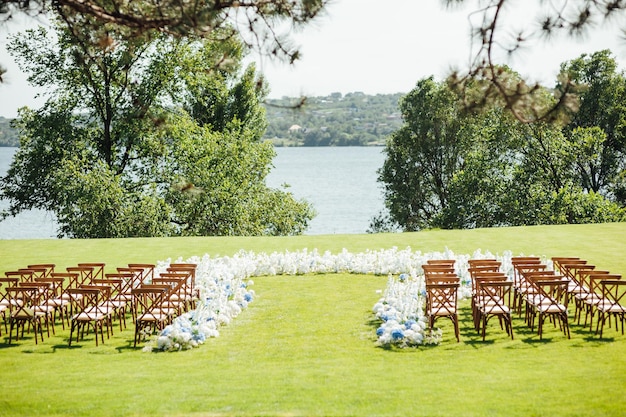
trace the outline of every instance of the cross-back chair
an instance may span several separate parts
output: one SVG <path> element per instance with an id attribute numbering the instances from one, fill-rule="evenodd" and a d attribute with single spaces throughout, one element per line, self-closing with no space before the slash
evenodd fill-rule
<path id="1" fill-rule="evenodd" d="M 98 346 L 98 334 L 99 332 L 101 342 L 104 343 L 104 328 L 107 327 L 107 337 L 110 324 L 110 317 L 109 312 L 102 307 L 102 292 L 101 288 L 91 286 L 89 287 L 69 288 L 67 291 L 71 299 L 71 321 L 70 334 L 68 346 L 71 346 L 74 332 L 76 330 L 76 342 L 78 343 L 91 328 L 94 334 L 96 346 Z"/>
<path id="2" fill-rule="evenodd" d="M 569 340 L 570 334 L 568 316 L 568 297 L 567 293 L 568 281 L 563 275 L 545 276 L 539 276 L 529 277 L 530 282 L 536 290 L 535 295 L 529 299 L 529 309 L 531 312 L 530 322 L 531 330 L 534 329 L 534 323 L 536 318 L 538 325 L 538 334 L 541 340 L 543 336 L 543 326 L 546 318 L 552 318 L 556 327 L 557 321 L 560 327 Z"/>
<path id="3" fill-rule="evenodd" d="M 426 309 L 426 313 L 429 323 L 429 328 L 433 329 L 435 322 L 438 318 L 445 317 L 449 318 L 452 322 L 454 326 L 457 342 L 460 342 L 459 323 L 457 306 L 458 290 L 460 284 L 458 281 L 455 283 L 426 283 L 426 292 L 427 296 Z"/>
<path id="4" fill-rule="evenodd" d="M 486 337 L 486 330 L 489 319 L 493 317 L 497 317 L 500 323 L 500 327 L 505 329 L 508 335 L 513 339 L 512 319 L 510 306 L 511 300 L 511 294 L 513 286 L 513 282 L 505 279 L 501 280 L 486 279 L 479 280 L 476 299 L 477 311 L 478 315 L 477 319 L 478 327 L 482 334 L 483 342 Z"/>
<path id="5" fill-rule="evenodd" d="M 602 338 L 603 330 L 607 317 L 609 320 L 609 327 L 611 315 L 615 320 L 616 331 L 618 328 L 618 320 L 621 325 L 621 332 L 624 336 L 624 322 L 626 318 L 626 281 L 621 280 L 621 276 L 618 275 L 619 279 L 610 278 L 601 281 L 602 297 L 602 301 L 596 305 L 598 313 L 598 321 L 596 329 L 596 335 L 599 329 L 600 338 Z"/>
<path id="6" fill-rule="evenodd" d="M 28 324 L 28 332 L 32 326 L 34 334 L 35 342 L 38 345 L 38 332 L 43 343 L 43 319 L 42 315 L 36 313 L 34 307 L 40 304 L 41 294 L 38 287 L 20 286 L 8 287 L 6 290 L 10 299 L 9 308 L 10 313 L 9 318 L 10 325 L 9 330 L 9 344 L 11 344 L 13 335 L 13 329 L 16 329 L 15 340 L 17 341 L 24 336 L 24 332 Z"/>
<path id="7" fill-rule="evenodd" d="M 134 346 L 143 338 L 157 331 L 163 330 L 170 321 L 170 315 L 162 309 L 163 302 L 167 296 L 168 292 L 167 286 L 157 285 L 145 285 L 140 288 L 134 289 L 132 291 L 135 298 L 136 308 Z"/>

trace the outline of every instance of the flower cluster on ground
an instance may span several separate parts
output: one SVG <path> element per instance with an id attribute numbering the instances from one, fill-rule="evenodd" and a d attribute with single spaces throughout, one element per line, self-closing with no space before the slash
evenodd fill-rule
<path id="1" fill-rule="evenodd" d="M 414 346 L 427 343 L 440 343 L 441 331 L 427 329 L 423 306 L 424 283 L 422 266 L 430 259 L 456 259 L 455 271 L 461 279 L 459 298 L 469 297 L 471 293 L 471 283 L 468 271 L 468 259 L 495 258 L 502 261 L 502 271 L 512 274 L 511 253 L 507 252 L 498 256 L 478 250 L 472 255 L 456 255 L 450 251 L 424 253 L 407 249 L 394 248 L 374 251 L 370 250 L 360 253 L 352 253 L 346 250 L 333 254 L 328 251 L 321 253 L 316 249 L 295 251 L 275 252 L 270 254 L 241 251 L 231 257 L 194 257 L 184 261 L 180 259 L 174 261 L 168 260 L 159 262 L 156 272 L 165 271 L 170 262 L 184 262 L 197 264 L 195 287 L 200 291 L 196 309 L 177 318 L 158 335 L 155 347 L 160 350 L 181 350 L 196 347 L 211 337 L 218 337 L 220 327 L 229 323 L 254 300 L 255 294 L 251 287 L 251 278 L 257 276 L 345 273 L 383 275 L 389 276 L 387 287 L 382 291 L 383 296 L 374 307 L 374 313 L 383 323 L 376 331 L 379 345 Z M 146 350 L 151 350 L 154 346 L 148 345 Z"/>

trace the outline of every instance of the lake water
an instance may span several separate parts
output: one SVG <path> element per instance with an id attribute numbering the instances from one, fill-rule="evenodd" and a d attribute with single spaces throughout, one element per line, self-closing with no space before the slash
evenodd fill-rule
<path id="1" fill-rule="evenodd" d="M 318 214 L 311 222 L 306 234 L 312 235 L 325 234 L 352 234 L 365 233 L 372 217 L 383 208 L 382 190 L 376 180 L 378 170 L 384 162 L 383 147 L 344 147 L 284 148 L 279 147 L 274 162 L 274 166 L 267 180 L 268 187 L 281 188 L 283 184 L 289 184 L 287 190 L 293 193 L 296 198 L 308 200 L 313 205 Z M 0 223 L 0 239 L 17 239 L 50 238 L 56 237 L 56 226 L 52 214 L 39 210 L 33 210 L 8 219 Z M 6 174 L 16 148 L 0 147 L 0 176 Z M 0 209 L 6 207 L 8 203 L 0 201 Z"/>

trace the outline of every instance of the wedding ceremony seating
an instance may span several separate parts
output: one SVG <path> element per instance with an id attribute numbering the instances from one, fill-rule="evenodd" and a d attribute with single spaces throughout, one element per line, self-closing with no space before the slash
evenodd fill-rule
<path id="1" fill-rule="evenodd" d="M 460 342 L 459 321 L 457 308 L 458 298 L 458 290 L 460 283 L 458 276 L 455 282 L 426 282 L 426 315 L 428 319 L 429 328 L 433 329 L 435 322 L 438 318 L 445 317 L 449 318 L 453 322 L 457 342 Z"/>
<path id="2" fill-rule="evenodd" d="M 109 338 L 113 335 L 114 323 L 118 322 L 120 333 L 127 328 L 126 317 L 129 313 L 135 325 L 134 345 L 150 332 L 161 330 L 174 319 L 195 307 L 195 274 L 197 265 L 188 263 L 174 263 L 157 273 L 155 264 L 132 263 L 112 269 L 117 272 L 107 272 L 106 263 L 94 262 L 85 262 L 64 268 L 65 272 L 56 272 L 54 264 L 30 264 L 25 268 L 5 272 L 0 279 L 0 311 L 4 329 L 9 335 L 9 343 L 23 339 L 25 334 L 34 332 L 36 344 L 44 340 L 44 333 L 49 337 L 56 334 L 55 323 L 58 317 L 64 330 L 67 322 L 70 331 L 69 346 L 80 341 L 89 333 L 94 333 L 96 346 L 105 341 L 104 334 Z"/>

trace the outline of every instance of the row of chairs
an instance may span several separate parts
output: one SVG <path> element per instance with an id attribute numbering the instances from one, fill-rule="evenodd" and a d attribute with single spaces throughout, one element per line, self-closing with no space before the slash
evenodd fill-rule
<path id="1" fill-rule="evenodd" d="M 422 267 L 424 272 L 425 282 L 426 300 L 425 313 L 427 317 L 429 328 L 432 330 L 437 319 L 444 317 L 448 318 L 452 321 L 455 331 L 457 342 L 460 342 L 459 322 L 458 311 L 458 290 L 460 286 L 460 277 L 455 273 L 454 266 L 455 260 L 429 260 Z"/>
<path id="2" fill-rule="evenodd" d="M 596 332 L 601 337 L 606 323 L 611 324 L 611 319 L 615 319 L 616 331 L 621 322 L 623 335 L 626 308 L 621 302 L 626 296 L 626 281 L 622 281 L 620 275 L 597 269 L 580 258 L 564 257 L 552 257 L 553 269 L 540 258 L 519 256 L 511 259 L 513 273 L 511 277 L 504 272 L 500 261 L 493 259 L 469 260 L 468 272 L 471 282 L 471 308 L 474 327 L 485 341 L 488 320 L 496 316 L 501 326 L 513 340 L 512 313 L 524 314 L 524 319 L 533 332 L 536 325 L 539 338 L 543 337 L 544 323 L 548 320 L 559 326 L 565 335 L 570 338 L 569 318 L 568 309 L 572 302 L 575 306 L 574 316 L 580 324 L 584 313 L 584 325 L 592 329 L 594 317 L 597 317 Z M 453 260 L 428 261 L 423 267 L 426 287 L 426 313 L 431 330 L 438 317 L 449 317 L 453 323 L 456 337 L 459 342 L 457 302 L 460 279 Z"/>
<path id="3" fill-rule="evenodd" d="M 575 307 L 574 317 L 579 325 L 584 311 L 585 316 L 584 325 L 589 321 L 589 329 L 593 332 L 593 319 L 597 313 L 596 332 L 602 337 L 605 324 L 608 319 L 610 327 L 611 317 L 615 320 L 616 331 L 619 330 L 618 324 L 621 323 L 621 331 L 624 335 L 624 322 L 626 318 L 626 305 L 623 300 L 626 300 L 626 283 L 620 274 L 615 274 L 605 270 L 596 269 L 595 265 L 589 264 L 586 260 L 575 257 L 564 257 L 560 258 L 552 258 L 555 269 L 570 280 L 567 290 L 568 301 L 573 302 Z"/>
<path id="4" fill-rule="evenodd" d="M 48 336 L 55 333 L 54 326 L 58 316 L 64 329 L 66 322 L 70 328 L 69 346 L 76 331 L 76 342 L 92 329 L 98 346 L 98 333 L 103 343 L 105 329 L 108 337 L 113 334 L 113 321 L 118 320 L 121 331 L 126 328 L 126 317 L 129 312 L 135 325 L 134 346 L 145 335 L 162 329 L 177 316 L 195 307 L 195 264 L 171 264 L 165 272 L 155 275 L 155 264 L 132 264 L 117 268 L 115 273 L 106 273 L 104 263 L 82 263 L 75 266 L 69 267 L 63 272 L 55 272 L 55 265 L 49 264 L 28 265 L 27 268 L 6 272 L 4 278 L 0 278 L 0 305 L 5 331 L 9 331 L 9 343 L 11 343 L 14 329 L 16 339 L 33 329 L 36 343 L 40 337 L 43 342 L 43 330 L 45 326 Z"/>

